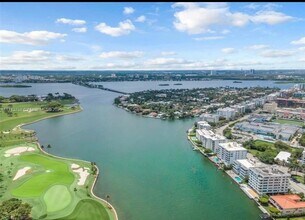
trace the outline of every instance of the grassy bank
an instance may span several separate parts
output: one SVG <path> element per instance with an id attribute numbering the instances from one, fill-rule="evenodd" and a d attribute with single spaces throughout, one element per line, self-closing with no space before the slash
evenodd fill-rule
<path id="1" fill-rule="evenodd" d="M 98 174 L 98 170 L 95 165 L 85 161 L 76 160 L 56 157 L 43 152 L 36 141 L 35 132 L 23 130 L 17 125 L 29 123 L 47 118 L 73 113 L 81 111 L 81 107 L 76 107 L 72 108 L 65 105 L 60 112 L 52 113 L 47 112 L 41 109 L 43 103 L 32 102 L 34 103 L 12 103 L 11 109 L 17 113 L 10 116 L 3 111 L 0 114 L 0 172 L 2 175 L 0 179 L 0 202 L 12 198 L 19 198 L 33 206 L 31 214 L 34 219 L 75 219 L 110 220 L 117 219 L 115 211 L 108 203 L 95 197 L 92 192 L 93 187 Z M 8 107 L 9 104 L 2 104 L 2 108 Z"/>

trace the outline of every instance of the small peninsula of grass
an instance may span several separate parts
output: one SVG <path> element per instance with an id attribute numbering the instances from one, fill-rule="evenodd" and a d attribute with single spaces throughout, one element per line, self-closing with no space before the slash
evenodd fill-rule
<path id="1" fill-rule="evenodd" d="M 31 217 L 34 219 L 67 219 L 76 220 L 80 219 L 117 220 L 117 216 L 113 207 L 106 201 L 98 198 L 93 194 L 92 189 L 94 185 L 98 174 L 98 170 L 94 163 L 78 160 L 56 157 L 44 152 L 36 141 L 35 132 L 21 129 L 20 124 L 25 124 L 51 117 L 74 113 L 81 111 L 80 105 L 71 105 L 74 101 L 66 99 L 65 100 L 55 99 L 39 101 L 1 103 L 0 122 L 0 202 L 7 201 L 12 198 L 17 198 L 30 205 L 31 209 Z M 47 149 L 52 146 L 41 147 Z"/>

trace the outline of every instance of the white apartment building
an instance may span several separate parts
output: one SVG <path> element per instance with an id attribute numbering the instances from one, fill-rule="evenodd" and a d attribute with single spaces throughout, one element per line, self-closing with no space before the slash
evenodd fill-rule
<path id="1" fill-rule="evenodd" d="M 211 128 L 211 126 L 207 123 L 209 122 L 204 121 L 200 121 L 196 123 L 198 124 L 197 125 L 198 129 L 203 129 L 210 130 Z"/>
<path id="2" fill-rule="evenodd" d="M 217 153 L 218 158 L 226 165 L 230 165 L 234 163 L 234 161 L 238 160 L 239 159 L 246 159 L 247 154 L 247 150 L 239 144 L 235 142 L 229 142 L 225 143 L 220 143 L 219 146 Z"/>
<path id="3" fill-rule="evenodd" d="M 235 105 L 231 107 L 237 112 L 241 114 L 245 113 L 245 111 L 246 107 L 243 105 Z"/>
<path id="4" fill-rule="evenodd" d="M 226 138 L 223 136 L 216 134 L 212 131 L 211 130 L 201 129 L 202 130 L 197 129 L 196 131 L 196 135 L 197 139 L 201 141 L 202 142 L 202 146 L 208 149 L 211 149 L 215 154 L 217 151 L 220 143 L 224 143 L 226 142 Z"/>
<path id="5" fill-rule="evenodd" d="M 219 116 L 215 114 L 209 114 L 205 113 L 207 114 L 202 114 L 200 117 L 201 120 L 209 122 L 215 123 L 219 122 Z"/>
<path id="6" fill-rule="evenodd" d="M 251 167 L 249 170 L 249 180 L 248 182 L 249 186 L 253 188 L 259 195 L 266 194 L 273 194 L 284 193 L 288 192 L 289 186 L 289 178 L 291 175 L 280 170 L 275 166 L 265 166 L 263 167 Z"/>
<path id="7" fill-rule="evenodd" d="M 228 107 L 224 108 L 221 108 L 217 110 L 217 113 L 218 115 L 223 117 L 227 119 L 228 120 L 233 118 L 236 114 L 236 113 L 235 109 Z"/>
<path id="8" fill-rule="evenodd" d="M 237 174 L 243 179 L 244 179 L 249 176 L 249 170 L 250 168 L 255 166 L 253 162 L 252 162 L 247 159 L 241 159 L 234 161 L 233 166 L 233 171 Z"/>

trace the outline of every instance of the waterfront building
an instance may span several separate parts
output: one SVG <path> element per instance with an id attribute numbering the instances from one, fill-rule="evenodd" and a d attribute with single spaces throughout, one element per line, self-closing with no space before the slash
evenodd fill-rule
<path id="1" fill-rule="evenodd" d="M 211 126 L 207 123 L 209 122 L 204 121 L 200 121 L 196 123 L 198 124 L 197 125 L 198 129 L 203 129 L 210 130 L 211 128 Z"/>
<path id="2" fill-rule="evenodd" d="M 219 121 L 219 116 L 216 114 L 210 114 L 205 113 L 204 115 L 203 113 L 200 117 L 201 120 L 214 123 L 218 123 Z"/>
<path id="3" fill-rule="evenodd" d="M 202 146 L 213 151 L 215 154 L 218 150 L 218 148 L 220 143 L 224 143 L 226 142 L 226 138 L 225 137 L 214 133 L 213 131 L 205 129 L 197 129 L 196 132 L 196 138 L 202 142 Z"/>
<path id="4" fill-rule="evenodd" d="M 248 183 L 250 187 L 254 189 L 259 195 L 266 194 L 287 193 L 289 188 L 289 179 L 291 175 L 280 170 L 275 166 L 273 165 L 274 166 L 252 167 L 249 170 L 249 179 Z"/>
<path id="5" fill-rule="evenodd" d="M 234 116 L 235 118 L 236 113 L 235 109 L 228 107 L 224 108 L 221 108 L 217 110 L 217 115 L 218 115 L 222 117 L 226 118 L 226 120 L 229 120 L 233 118 Z"/>
<path id="6" fill-rule="evenodd" d="M 239 144 L 236 142 L 228 142 L 226 143 L 220 143 L 219 146 L 217 153 L 218 158 L 226 165 L 231 165 L 233 164 L 235 160 L 242 159 L 246 159 L 247 154 L 247 150 Z"/>
<path id="7" fill-rule="evenodd" d="M 288 163 L 288 159 L 290 158 L 291 154 L 291 153 L 283 151 L 280 151 L 276 157 L 275 156 L 274 160 L 278 160 L 282 162 Z"/>
<path id="8" fill-rule="evenodd" d="M 249 174 L 249 168 L 253 167 L 256 165 L 253 162 L 247 159 L 240 159 L 235 161 L 234 160 L 233 167 L 233 171 L 237 174 L 243 179 L 247 178 Z"/>
<path id="9" fill-rule="evenodd" d="M 305 202 L 303 201 L 302 200 L 300 196 L 294 194 L 291 194 L 287 195 L 277 195 L 271 196 L 269 200 L 271 204 L 272 204 L 277 208 L 280 210 L 282 215 L 296 215 L 305 214 Z"/>
<path id="10" fill-rule="evenodd" d="M 275 112 L 277 108 L 277 104 L 276 102 L 272 102 L 270 103 L 266 103 L 263 105 L 263 109 L 265 112 L 274 113 L 275 113 Z"/>

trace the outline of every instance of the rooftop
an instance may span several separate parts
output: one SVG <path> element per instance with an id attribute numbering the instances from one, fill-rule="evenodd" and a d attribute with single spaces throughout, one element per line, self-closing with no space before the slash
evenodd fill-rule
<path id="1" fill-rule="evenodd" d="M 263 176 L 267 177 L 276 176 L 290 176 L 290 174 L 288 173 L 286 173 L 278 169 L 278 167 L 273 165 L 273 166 L 254 167 L 250 168 L 253 170 L 257 172 Z"/>
<path id="2" fill-rule="evenodd" d="M 281 161 L 289 162 L 288 161 L 288 159 L 291 155 L 291 153 L 283 151 L 282 151 L 280 152 L 279 153 L 274 159 L 276 159 L 274 160 L 279 159 Z"/>
<path id="3" fill-rule="evenodd" d="M 243 166 L 247 168 L 248 170 L 250 167 L 254 167 L 254 164 L 252 163 L 247 159 L 241 159 L 239 160 L 235 160 L 238 162 Z"/>
<path id="4" fill-rule="evenodd" d="M 236 142 L 229 142 L 225 143 L 222 143 L 218 145 L 220 146 L 227 150 L 228 151 L 233 151 L 242 150 L 246 150 L 246 149 Z"/>
<path id="5" fill-rule="evenodd" d="M 294 195 L 293 194 L 289 195 L 279 195 L 271 196 L 270 199 L 271 199 L 277 203 L 282 209 L 290 209 L 305 208 L 305 202 L 301 201 L 301 199 L 298 195 Z"/>

